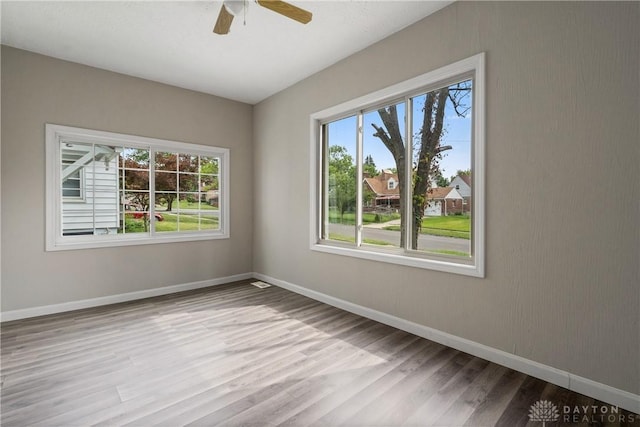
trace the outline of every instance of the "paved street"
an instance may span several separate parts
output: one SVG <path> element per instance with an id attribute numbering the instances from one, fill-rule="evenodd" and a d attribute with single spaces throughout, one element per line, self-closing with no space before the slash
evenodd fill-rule
<path id="1" fill-rule="evenodd" d="M 419 248 L 425 250 L 451 250 L 470 253 L 470 240 L 456 238 L 436 236 L 421 234 L 419 237 Z M 365 226 L 363 230 L 363 239 L 373 239 L 388 242 L 391 244 L 398 246 L 400 242 L 400 231 L 390 231 L 372 227 Z M 355 234 L 354 226 L 335 224 L 330 224 L 329 228 L 331 233 L 335 233 L 347 236 L 351 236 Z"/>

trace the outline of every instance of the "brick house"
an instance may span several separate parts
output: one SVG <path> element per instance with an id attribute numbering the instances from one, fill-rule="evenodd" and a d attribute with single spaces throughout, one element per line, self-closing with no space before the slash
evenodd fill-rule
<path id="1" fill-rule="evenodd" d="M 365 177 L 363 181 L 365 196 L 364 207 L 368 210 L 398 210 L 400 205 L 399 186 L 398 175 L 388 170 L 383 170 L 379 175 L 372 177 Z"/>

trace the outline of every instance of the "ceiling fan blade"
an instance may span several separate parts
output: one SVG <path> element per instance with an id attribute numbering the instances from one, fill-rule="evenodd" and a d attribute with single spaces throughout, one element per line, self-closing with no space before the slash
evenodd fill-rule
<path id="1" fill-rule="evenodd" d="M 293 5 L 283 1 L 277 0 L 257 0 L 257 3 L 262 6 L 296 21 L 306 24 L 311 21 L 312 17 L 312 13 Z"/>
<path id="2" fill-rule="evenodd" d="M 234 15 L 230 13 L 227 8 L 224 4 L 221 7 L 216 23 L 213 30 L 214 33 L 222 35 L 229 33 L 230 29 L 234 16 Z"/>

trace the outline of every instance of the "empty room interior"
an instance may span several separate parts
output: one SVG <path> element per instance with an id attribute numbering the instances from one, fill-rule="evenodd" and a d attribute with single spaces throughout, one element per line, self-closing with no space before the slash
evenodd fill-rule
<path id="1" fill-rule="evenodd" d="M 134 425 L 325 426 L 640 425 L 640 2 L 292 1 L 190 2 L 1 2 L 1 371 L 1 425 L 12 426 Z"/>

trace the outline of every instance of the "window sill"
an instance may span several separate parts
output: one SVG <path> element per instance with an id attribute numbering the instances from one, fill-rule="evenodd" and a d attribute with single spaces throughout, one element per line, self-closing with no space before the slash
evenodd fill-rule
<path id="1" fill-rule="evenodd" d="M 352 257 L 373 261 L 389 263 L 404 266 L 438 271 L 463 275 L 481 278 L 484 278 L 484 271 L 476 264 L 471 261 L 468 264 L 460 262 L 454 262 L 452 258 L 442 256 L 441 259 L 434 259 L 432 254 L 429 258 L 424 258 L 418 255 L 412 255 L 401 249 L 393 250 L 384 249 L 378 250 L 342 246 L 323 241 L 311 245 L 311 250 L 319 252 Z"/>
<path id="2" fill-rule="evenodd" d="M 108 235 L 100 236 L 90 235 L 91 240 L 88 240 L 86 236 L 65 236 L 64 241 L 52 242 L 47 242 L 46 251 L 57 251 L 101 248 L 142 245 L 187 242 L 208 240 L 229 239 L 229 234 L 217 230 L 216 232 L 195 234 L 189 233 L 172 233 L 166 236 L 156 234 L 154 237 L 144 236 L 136 236 Z"/>

